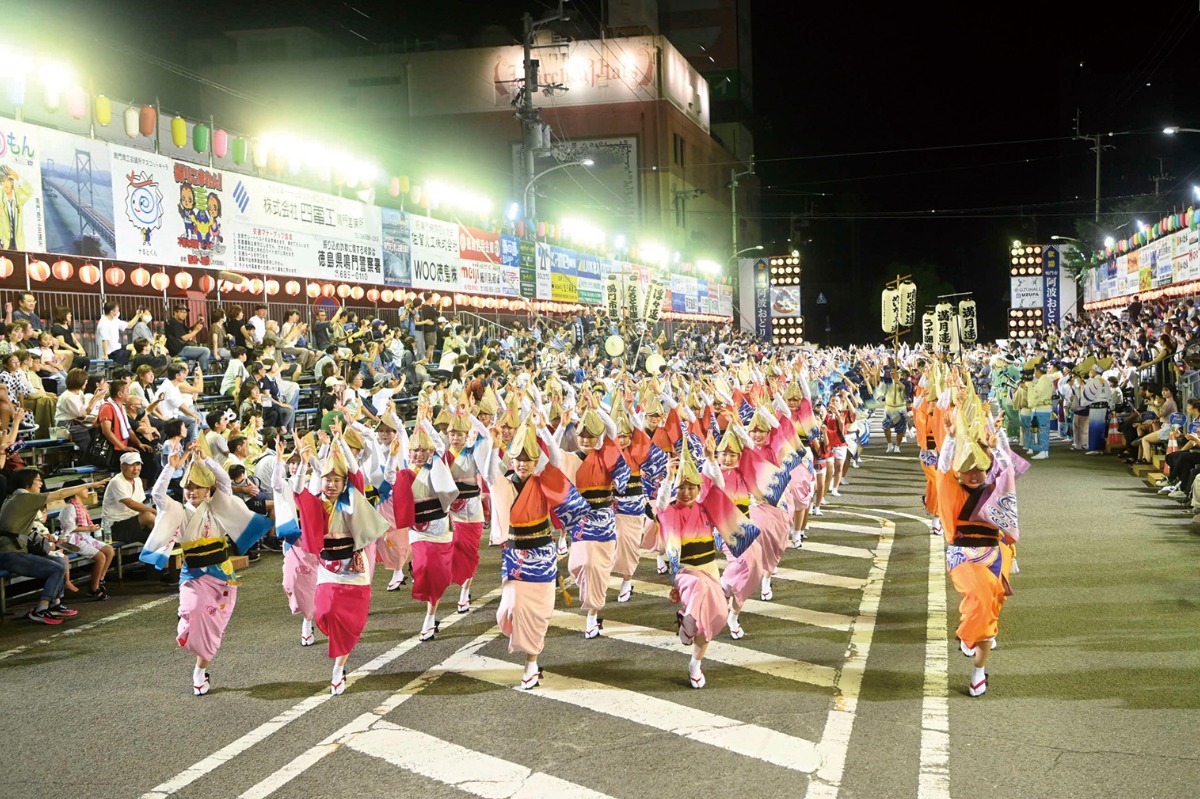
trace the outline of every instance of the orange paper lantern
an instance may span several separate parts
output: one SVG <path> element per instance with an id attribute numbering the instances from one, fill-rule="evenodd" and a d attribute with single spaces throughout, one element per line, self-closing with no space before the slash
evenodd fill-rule
<path id="1" fill-rule="evenodd" d="M 336 291 L 338 297 L 343 299 L 347 298 L 350 294 L 350 286 L 345 284 L 341 284 L 337 286 Z"/>
<path id="2" fill-rule="evenodd" d="M 130 274 L 130 280 L 132 284 L 140 288 L 148 285 L 150 281 L 150 271 L 143 267 L 136 267 Z"/>
<path id="3" fill-rule="evenodd" d="M 11 277 L 14 271 L 14 266 L 12 261 L 6 257 L 0 257 L 0 278 L 6 278 Z"/>
<path id="4" fill-rule="evenodd" d="M 357 301 L 363 299 L 365 293 L 364 289 L 360 286 L 355 286 L 351 288 L 350 293 L 351 298 Z"/>
<path id="5" fill-rule="evenodd" d="M 248 283 L 247 292 L 258 295 L 263 293 L 264 289 L 264 280 L 257 278 L 253 278 Z"/>
<path id="6" fill-rule="evenodd" d="M 393 300 L 394 294 L 392 290 L 388 289 L 384 289 L 381 294 L 381 298 L 383 302 L 387 303 L 391 303 Z"/>
<path id="7" fill-rule="evenodd" d="M 216 288 L 217 280 L 210 275 L 205 274 L 201 276 L 198 284 L 201 291 L 205 293 L 205 294 L 210 293 Z"/>
<path id="8" fill-rule="evenodd" d="M 372 288 L 372 289 L 367 290 L 366 295 L 367 299 L 372 303 L 378 303 L 380 296 L 380 291 L 377 289 Z"/>
<path id="9" fill-rule="evenodd" d="M 300 292 L 301 288 L 299 282 L 294 280 L 289 280 L 285 285 L 285 292 L 290 296 L 297 296 Z"/>
<path id="10" fill-rule="evenodd" d="M 280 289 L 280 285 L 278 281 L 273 279 L 268 279 L 265 283 L 265 287 L 266 293 L 270 296 L 274 296 L 278 294 Z"/>
<path id="11" fill-rule="evenodd" d="M 105 283 L 116 288 L 125 282 L 126 276 L 124 269 L 116 266 L 111 266 L 104 271 Z"/>
<path id="12" fill-rule="evenodd" d="M 193 285 L 193 278 L 191 274 L 187 272 L 178 272 L 175 277 L 174 282 L 177 288 L 186 291 Z"/>
<path id="13" fill-rule="evenodd" d="M 307 297 L 315 299 L 321 295 L 321 287 L 319 283 L 309 283 L 307 286 Z"/>
<path id="14" fill-rule="evenodd" d="M 100 269 L 93 264 L 89 263 L 84 263 L 79 270 L 79 277 L 82 282 L 87 285 L 94 285 L 100 280 Z M 12 267 L 11 261 L 7 259 L 0 259 L 0 275 L 6 277 L 11 275 Z"/>
<path id="15" fill-rule="evenodd" d="M 165 272 L 160 271 L 155 273 L 151 277 L 151 285 L 154 290 L 159 291 L 165 291 L 171 282 L 168 276 Z"/>
<path id="16" fill-rule="evenodd" d="M 333 298 L 336 292 L 336 287 L 330 283 L 322 284 L 320 291 L 322 296 L 326 298 Z"/>
<path id="17" fill-rule="evenodd" d="M 39 282 L 44 282 L 50 275 L 50 266 L 43 261 L 36 260 L 29 263 L 28 268 L 28 275 L 31 280 Z"/>
<path id="18" fill-rule="evenodd" d="M 74 266 L 69 261 L 63 260 L 59 260 L 54 263 L 52 267 L 51 272 L 56 279 L 63 281 L 69 280 L 74 275 Z"/>

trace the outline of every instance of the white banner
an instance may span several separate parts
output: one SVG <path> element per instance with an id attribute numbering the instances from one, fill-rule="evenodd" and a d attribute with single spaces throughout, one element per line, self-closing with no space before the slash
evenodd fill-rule
<path id="1" fill-rule="evenodd" d="M 39 146 L 37 139 L 38 129 L 21 123 L 5 119 L 0 121 L 0 249 L 23 250 L 38 253 L 45 252 L 44 207 Z"/>
<path id="2" fill-rule="evenodd" d="M 460 275 L 458 224 L 410 214 L 412 284 L 414 288 L 451 291 L 459 287 Z"/>
<path id="3" fill-rule="evenodd" d="M 1025 309 L 1042 307 L 1043 297 L 1043 278 L 1039 275 L 1029 277 L 1018 277 L 1010 278 L 1011 300 L 1011 307 Z"/>

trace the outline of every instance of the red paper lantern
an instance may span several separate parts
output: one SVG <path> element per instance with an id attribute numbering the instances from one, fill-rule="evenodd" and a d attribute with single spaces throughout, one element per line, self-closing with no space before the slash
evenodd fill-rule
<path id="1" fill-rule="evenodd" d="M 170 284 L 170 277 L 164 272 L 160 271 L 153 274 L 151 278 L 151 287 L 157 291 L 165 291 Z"/>
<path id="2" fill-rule="evenodd" d="M 51 272 L 56 279 L 63 281 L 69 280 L 74 275 L 74 266 L 69 261 L 63 260 L 59 260 L 52 265 Z"/>
<path id="3" fill-rule="evenodd" d="M 28 275 L 31 280 L 39 282 L 43 282 L 47 280 L 51 272 L 49 265 L 40 260 L 36 260 L 29 263 L 28 268 Z"/>
<path id="4" fill-rule="evenodd" d="M 250 293 L 258 295 L 262 294 L 264 290 L 264 281 L 258 278 L 253 278 L 248 282 L 247 291 Z"/>
<path id="5" fill-rule="evenodd" d="M 141 108 L 139 116 L 139 131 L 141 135 L 149 137 L 155 133 L 157 122 L 157 115 L 156 110 L 153 106 L 147 105 Z"/>
<path id="6" fill-rule="evenodd" d="M 336 293 L 336 287 L 330 283 L 326 283 L 321 286 L 321 296 L 328 298 L 332 298 Z"/>
<path id="7" fill-rule="evenodd" d="M 381 298 L 383 302 L 388 303 L 392 302 L 394 298 L 394 294 L 392 290 L 388 289 L 384 289 L 381 294 Z"/>
<path id="8" fill-rule="evenodd" d="M 6 278 L 11 277 L 14 271 L 14 266 L 12 261 L 6 257 L 0 257 L 0 278 Z"/>
<path id="9" fill-rule="evenodd" d="M 130 274 L 130 280 L 133 285 L 141 288 L 147 286 L 150 281 L 150 271 L 143 267 L 136 267 Z"/>
<path id="10" fill-rule="evenodd" d="M 321 295 L 321 285 L 318 283 L 309 283 L 307 286 L 307 297 L 315 299 Z"/>
<path id="11" fill-rule="evenodd" d="M 217 280 L 210 275 L 206 274 L 201 276 L 198 284 L 201 291 L 207 294 L 212 292 L 216 288 Z"/>
<path id="12" fill-rule="evenodd" d="M 105 282 L 110 286 L 117 287 L 123 284 L 126 278 L 125 269 L 115 266 L 111 266 L 104 271 Z"/>
<path id="13" fill-rule="evenodd" d="M 338 297 L 343 299 L 347 298 L 350 294 L 350 286 L 345 284 L 341 284 L 337 286 L 336 291 Z"/>
<path id="14" fill-rule="evenodd" d="M 360 286 L 355 286 L 351 288 L 350 293 L 351 298 L 357 301 L 362 300 L 365 294 L 364 289 Z"/>
<path id="15" fill-rule="evenodd" d="M 372 303 L 377 303 L 380 298 L 380 291 L 377 289 L 372 288 L 372 289 L 367 290 L 366 295 L 367 299 Z"/>
<path id="16" fill-rule="evenodd" d="M 278 294 L 280 289 L 280 285 L 278 281 L 273 279 L 268 279 L 265 283 L 265 287 L 266 293 L 270 296 L 274 296 Z"/>
<path id="17" fill-rule="evenodd" d="M 187 272 L 178 272 L 175 277 L 174 282 L 177 288 L 184 291 L 189 290 L 193 283 L 193 279 L 191 274 Z"/>
<path id="18" fill-rule="evenodd" d="M 290 296 L 297 296 L 300 292 L 301 288 L 299 282 L 294 280 L 289 280 L 285 285 L 285 292 Z"/>

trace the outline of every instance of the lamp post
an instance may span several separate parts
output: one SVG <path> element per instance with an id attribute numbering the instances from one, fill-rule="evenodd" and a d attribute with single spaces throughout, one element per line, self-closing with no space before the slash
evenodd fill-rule
<path id="1" fill-rule="evenodd" d="M 573 166 L 582 166 L 589 167 L 594 165 L 594 160 L 590 158 L 586 158 L 557 164 L 534 175 L 525 185 L 523 194 L 525 213 L 526 218 L 531 218 L 535 216 L 536 211 L 530 191 L 535 182 L 548 173 L 561 169 Z"/>
<path id="2" fill-rule="evenodd" d="M 764 250 L 764 245 L 757 245 L 757 246 L 746 248 L 737 252 L 728 259 L 727 263 L 731 262 L 743 254 L 750 252 Z"/>

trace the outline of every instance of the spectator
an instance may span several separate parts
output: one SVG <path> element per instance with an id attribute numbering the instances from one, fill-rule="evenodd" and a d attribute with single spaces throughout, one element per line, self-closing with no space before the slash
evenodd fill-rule
<path id="1" fill-rule="evenodd" d="M 174 419 L 165 424 L 163 431 L 163 441 L 159 455 L 161 469 L 171 469 L 171 457 L 181 458 L 184 454 L 186 447 L 184 440 L 185 430 L 182 420 Z M 184 471 L 183 466 L 176 469 L 172 469 L 173 473 L 168 488 L 168 495 L 178 501 L 182 501 L 182 490 L 180 482 Z"/>
<path id="2" fill-rule="evenodd" d="M 245 364 L 248 357 L 248 352 L 246 348 L 239 346 L 234 346 L 230 352 L 229 364 L 224 374 L 220 388 L 220 393 L 227 396 L 236 396 L 240 387 L 250 376 Z"/>
<path id="3" fill-rule="evenodd" d="M 192 406 L 191 397 L 203 394 L 203 367 L 197 365 L 192 384 L 186 383 L 187 364 L 177 362 L 168 366 L 166 377 L 159 388 L 156 415 L 165 421 L 181 417 L 188 431 L 188 442 L 195 441 L 202 420 Z"/>
<path id="4" fill-rule="evenodd" d="M 31 383 L 26 366 L 32 361 L 28 351 L 20 350 L 4 357 L 4 370 L 0 375 L 0 380 L 7 386 L 10 398 L 19 406 L 33 411 L 39 437 L 45 438 L 54 422 L 57 403 L 57 398 L 41 389 L 40 384 L 36 387 Z"/>
<path id="5" fill-rule="evenodd" d="M 114 547 L 95 537 L 102 527 L 94 523 L 85 504 L 91 489 L 83 479 L 73 479 L 64 483 L 63 489 L 76 488 L 75 492 L 66 499 L 66 503 L 59 514 L 60 541 L 64 541 L 74 547 L 81 556 L 91 558 L 93 562 L 91 572 L 91 585 L 88 595 L 92 600 L 103 601 L 109 598 L 105 583 L 105 577 L 115 557 Z"/>
<path id="6" fill-rule="evenodd" d="M 266 363 L 257 360 L 250 368 L 251 376 L 260 387 L 260 399 L 264 420 L 267 425 L 279 427 L 287 432 L 292 429 L 295 412 L 295 408 L 285 400 L 275 377 L 268 373 Z M 274 362 L 270 365 L 274 368 Z"/>
<path id="7" fill-rule="evenodd" d="M 137 367 L 135 377 L 130 386 L 130 396 L 140 399 L 144 405 L 149 406 L 153 401 L 156 395 L 153 385 L 157 378 L 155 369 L 146 363 Z"/>
<path id="8" fill-rule="evenodd" d="M 247 437 L 242 435 L 238 435 L 228 440 L 229 450 L 229 455 L 224 465 L 228 471 L 229 467 L 236 464 L 245 464 L 249 457 L 249 441 Z"/>
<path id="9" fill-rule="evenodd" d="M 65 588 L 66 563 L 58 560 L 22 551 L 18 543 L 20 537 L 31 529 L 38 515 L 48 503 L 65 499 L 77 491 L 78 487 L 70 487 L 47 493 L 40 493 L 45 481 L 41 471 L 34 468 L 24 468 L 16 471 L 12 476 L 14 491 L 0 507 L 0 567 L 11 573 L 42 580 L 44 584 L 37 606 L 24 617 L 38 623 L 53 625 L 61 624 L 64 619 L 78 614 L 65 606 L 60 602 Z M 102 481 L 86 484 L 87 489 L 105 485 Z"/>
<path id="10" fill-rule="evenodd" d="M 10 325 L 17 321 L 24 321 L 29 323 L 33 330 L 40 333 L 46 329 L 46 325 L 38 315 L 36 311 L 37 301 L 33 293 L 27 291 L 19 294 L 18 299 L 18 306 L 15 311 L 11 302 L 6 304 L 6 323 Z"/>
<path id="11" fill-rule="evenodd" d="M 113 540 L 125 543 L 140 542 L 145 543 L 154 524 L 156 513 L 155 509 L 146 503 L 146 496 L 141 478 L 142 458 L 137 452 L 125 452 L 119 459 L 120 473 L 109 482 L 103 497 L 102 512 L 103 525 L 109 529 Z"/>
<path id="12" fill-rule="evenodd" d="M 212 458 L 220 465 L 224 466 L 230 454 L 229 446 L 226 437 L 226 432 L 229 426 L 229 420 L 224 411 L 213 411 L 208 414 L 206 419 L 209 430 L 205 435 L 207 445 Z"/>
<path id="13" fill-rule="evenodd" d="M 144 338 L 153 342 L 156 337 L 153 331 L 151 324 L 153 320 L 152 312 L 145 308 L 138 308 L 135 312 L 134 316 L 126 333 L 128 339 L 133 341 L 139 338 Z"/>
<path id="14" fill-rule="evenodd" d="M 251 511 L 262 515 L 273 516 L 273 501 L 268 498 L 254 478 L 249 473 L 245 464 L 240 462 L 236 463 L 231 461 L 226 468 L 230 478 L 234 495 L 241 499 Z"/>
<path id="15" fill-rule="evenodd" d="M 178 305 L 173 310 L 172 317 L 167 323 L 166 328 L 167 334 L 167 349 L 172 357 L 198 361 L 200 369 L 204 371 L 208 370 L 211 354 L 208 348 L 197 344 L 199 334 L 203 327 L 203 323 L 197 322 L 189 327 L 187 323 L 188 310 L 186 305 Z"/>
<path id="16" fill-rule="evenodd" d="M 109 301 L 103 305 L 103 314 L 97 323 L 95 333 L 98 356 L 102 359 L 113 359 L 122 350 L 121 335 L 128 327 L 128 323 L 120 318 L 120 309 L 116 302 Z"/>
<path id="17" fill-rule="evenodd" d="M 238 305 L 232 305 L 228 310 L 228 314 L 225 323 L 225 327 L 231 344 L 230 349 L 238 346 L 243 347 L 249 350 L 253 346 L 246 337 L 244 330 L 243 309 Z"/>
<path id="18" fill-rule="evenodd" d="M 90 441 L 91 432 L 95 425 L 97 405 L 105 398 L 100 388 L 89 398 L 85 397 L 84 390 L 88 380 L 88 374 L 83 369 L 72 369 L 67 376 L 66 389 L 58 398 L 56 407 L 55 422 L 56 426 L 65 427 L 79 452 L 86 452 Z M 98 385 L 107 388 L 106 383 L 102 381 Z"/>
<path id="19" fill-rule="evenodd" d="M 158 373 L 163 371 L 170 360 L 165 351 L 157 352 L 152 341 L 142 337 L 134 339 L 131 348 L 133 355 L 129 363 L 130 368 L 135 370 L 135 374 L 142 366 L 148 366 L 153 372 Z"/>
<path id="20" fill-rule="evenodd" d="M 258 347 L 262 345 L 266 332 L 266 324 L 268 313 L 268 306 L 264 304 L 257 304 L 252 315 L 243 326 L 243 332 L 250 346 Z"/>
<path id="21" fill-rule="evenodd" d="M 70 369 L 77 363 L 86 366 L 88 361 L 87 352 L 74 334 L 74 326 L 73 313 L 68 306 L 59 306 L 55 311 L 52 326 L 50 332 L 55 339 L 60 352 L 67 351 L 72 352 L 72 358 L 70 362 L 64 361 L 64 368 Z"/>
<path id="22" fill-rule="evenodd" d="M 109 397 L 101 404 L 97 417 L 97 423 L 101 432 L 112 446 L 114 453 L 119 454 L 138 450 L 151 451 L 151 446 L 140 439 L 131 425 L 126 408 L 129 398 L 129 382 L 125 380 L 115 380 L 109 387 Z"/>
<path id="23" fill-rule="evenodd" d="M 232 350 L 231 338 L 226 329 L 226 313 L 224 309 L 217 307 L 210 316 L 209 325 L 209 336 L 212 360 L 218 360 L 229 358 Z"/>
<path id="24" fill-rule="evenodd" d="M 439 312 L 430 301 L 431 293 L 425 292 L 418 310 L 418 328 L 424 339 L 424 350 L 422 357 L 433 357 L 434 352 L 438 349 L 437 342 L 439 333 L 438 328 Z"/>

